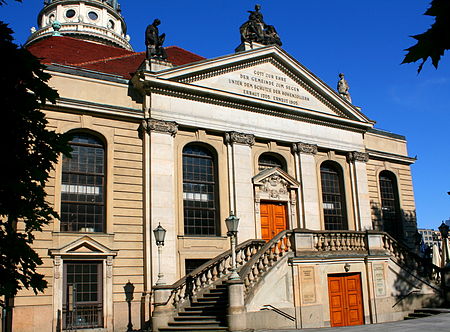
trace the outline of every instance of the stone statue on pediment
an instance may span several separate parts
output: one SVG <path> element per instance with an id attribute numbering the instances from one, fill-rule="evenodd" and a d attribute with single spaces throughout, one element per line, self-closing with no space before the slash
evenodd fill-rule
<path id="1" fill-rule="evenodd" d="M 255 10 L 247 11 L 250 13 L 248 21 L 241 25 L 240 29 L 241 39 L 242 42 L 254 42 L 259 43 L 265 45 L 270 45 L 275 44 L 281 46 L 282 44 L 279 36 L 275 29 L 273 25 L 267 25 L 264 21 L 262 13 L 260 11 L 261 5 L 255 5 Z"/>
<path id="2" fill-rule="evenodd" d="M 145 34 L 146 54 L 147 59 L 151 59 L 154 58 L 163 60 L 167 60 L 167 54 L 165 50 L 162 45 L 163 45 L 165 38 L 165 33 L 160 35 L 158 27 L 161 23 L 159 19 L 155 19 L 153 23 L 147 26 Z"/>
<path id="3" fill-rule="evenodd" d="M 344 99 L 345 99 L 351 103 L 352 102 L 351 97 L 349 91 L 349 86 L 347 81 L 346 81 L 343 73 L 340 73 L 339 75 L 340 79 L 338 82 L 337 89 L 340 96 Z"/>

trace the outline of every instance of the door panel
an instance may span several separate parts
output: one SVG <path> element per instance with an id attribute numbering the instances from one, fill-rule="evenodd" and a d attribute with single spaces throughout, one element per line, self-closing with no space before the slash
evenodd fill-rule
<path id="1" fill-rule="evenodd" d="M 268 241 L 278 234 L 280 232 L 287 229 L 287 223 L 286 206 L 285 204 L 269 203 L 261 203 L 260 206 L 261 228 L 261 233 L 262 239 Z"/>
<path id="2" fill-rule="evenodd" d="M 359 325 L 364 324 L 363 317 L 361 282 L 360 274 L 347 274 L 345 275 L 340 275 L 328 276 L 329 297 L 330 305 L 330 318 L 332 327 L 339 326 Z"/>

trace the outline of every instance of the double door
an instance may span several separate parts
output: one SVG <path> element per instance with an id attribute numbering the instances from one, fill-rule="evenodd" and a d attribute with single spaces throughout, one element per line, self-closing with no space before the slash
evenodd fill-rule
<path id="1" fill-rule="evenodd" d="M 266 241 L 270 240 L 280 232 L 288 228 L 287 217 L 287 211 L 285 203 L 274 203 L 264 202 L 266 203 L 261 203 L 260 207 L 261 227 L 261 231 L 262 239 Z"/>
<path id="2" fill-rule="evenodd" d="M 328 278 L 329 300 L 330 304 L 330 318 L 332 327 L 341 326 L 345 326 L 360 325 L 364 324 L 363 317 L 363 310 L 361 284 L 361 277 L 359 273 L 349 274 L 329 275 Z"/>

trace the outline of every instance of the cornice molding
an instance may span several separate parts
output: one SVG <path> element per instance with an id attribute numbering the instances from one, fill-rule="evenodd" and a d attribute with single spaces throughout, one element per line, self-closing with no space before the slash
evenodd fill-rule
<path id="1" fill-rule="evenodd" d="M 235 143 L 247 145 L 252 147 L 255 143 L 255 136 L 252 134 L 248 134 L 236 132 L 232 131 L 234 132 L 229 132 L 225 133 L 225 142 L 228 144 L 235 144 Z"/>

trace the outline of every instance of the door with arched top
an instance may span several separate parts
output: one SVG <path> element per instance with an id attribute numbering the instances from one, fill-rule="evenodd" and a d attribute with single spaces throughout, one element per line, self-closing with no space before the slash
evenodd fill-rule
<path id="1" fill-rule="evenodd" d="M 266 241 L 270 240 L 280 232 L 285 230 L 288 228 L 286 203 L 262 202 L 260 206 L 261 226 L 261 231 L 262 239 Z"/>

